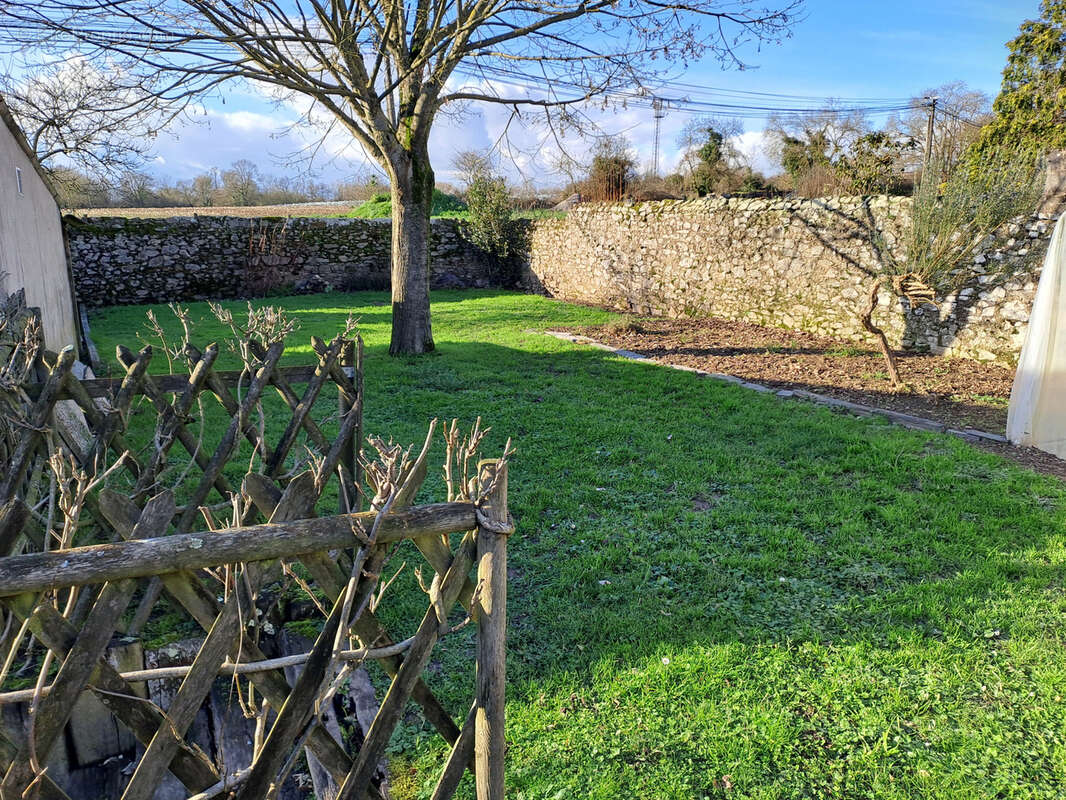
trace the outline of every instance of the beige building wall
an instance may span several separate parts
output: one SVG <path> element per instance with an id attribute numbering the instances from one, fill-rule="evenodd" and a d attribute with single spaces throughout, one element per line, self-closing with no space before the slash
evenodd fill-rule
<path id="1" fill-rule="evenodd" d="M 10 116 L 0 100 L 0 272 L 3 291 L 8 294 L 25 288 L 27 305 L 41 309 L 46 347 L 57 351 L 67 345 L 77 345 L 77 329 L 60 213 L 57 202 L 15 133 L 10 128 Z"/>

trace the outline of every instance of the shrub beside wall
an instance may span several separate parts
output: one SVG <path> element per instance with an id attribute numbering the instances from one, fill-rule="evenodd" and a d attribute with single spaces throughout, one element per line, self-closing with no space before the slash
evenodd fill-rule
<path id="1" fill-rule="evenodd" d="M 870 198 L 778 199 L 704 198 L 700 200 L 579 206 L 564 219 L 538 221 L 532 231 L 523 281 L 528 288 L 555 296 L 649 315 L 719 317 L 797 329 L 848 339 L 869 341 L 858 315 L 873 283 L 877 254 L 870 244 L 870 230 L 877 230 L 901 258 L 901 235 L 909 221 L 909 198 L 883 196 Z M 936 309 L 927 307 L 913 311 L 886 293 L 876 319 L 895 345 L 1014 364 L 1020 351 L 1052 222 L 1049 217 L 1035 216 L 1023 226 L 1015 225 L 976 259 L 989 272 Z M 1007 258 L 1021 271 L 1009 281 L 994 278 L 992 264 Z"/>

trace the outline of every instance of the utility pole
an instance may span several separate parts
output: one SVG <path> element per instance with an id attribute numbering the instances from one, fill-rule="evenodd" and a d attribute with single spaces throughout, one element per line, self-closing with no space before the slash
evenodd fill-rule
<path id="1" fill-rule="evenodd" d="M 927 134 L 925 148 L 923 167 L 923 173 L 930 168 L 933 152 L 934 127 L 936 111 L 936 106 L 939 98 L 934 96 L 925 98 L 928 102 L 929 112 L 927 127 Z"/>
<path id="2" fill-rule="evenodd" d="M 653 171 L 654 177 L 659 177 L 660 134 L 661 130 L 661 121 L 666 116 L 665 105 L 661 98 L 655 97 L 652 101 L 652 107 L 655 121 L 654 144 Z"/>

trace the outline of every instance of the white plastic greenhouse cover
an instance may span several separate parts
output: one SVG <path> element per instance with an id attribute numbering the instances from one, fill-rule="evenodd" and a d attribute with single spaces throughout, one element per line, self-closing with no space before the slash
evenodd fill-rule
<path id="1" fill-rule="evenodd" d="M 1036 447 L 1066 459 L 1066 213 L 1058 221 L 1046 256 L 1012 390 L 1008 412 L 1007 437 L 1012 443 Z"/>

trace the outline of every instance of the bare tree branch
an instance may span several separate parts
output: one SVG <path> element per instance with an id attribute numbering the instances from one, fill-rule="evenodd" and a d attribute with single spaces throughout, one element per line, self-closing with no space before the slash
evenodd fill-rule
<path id="1" fill-rule="evenodd" d="M 433 349 L 428 296 L 428 219 L 434 179 L 427 148 L 434 120 L 445 106 L 474 102 L 504 103 L 514 108 L 535 107 L 573 121 L 570 109 L 598 98 L 624 103 L 640 97 L 641 87 L 669 75 L 671 70 L 709 56 L 731 66 L 743 66 L 738 51 L 746 42 L 775 42 L 788 35 L 799 15 L 801 0 L 781 0 L 780 8 L 762 7 L 757 0 L 361 0 L 8 0 L 0 5 L 0 46 L 80 54 L 89 60 L 107 58 L 132 74 L 162 80 L 153 86 L 156 102 L 178 103 L 229 80 L 245 80 L 312 101 L 307 120 L 342 127 L 390 177 L 393 191 L 393 353 L 415 353 Z M 471 76 L 479 84 L 458 83 Z"/>
<path id="2" fill-rule="evenodd" d="M 174 76 L 152 76 L 111 68 L 105 72 L 80 56 L 18 70 L 17 76 L 10 74 L 0 76 L 0 89 L 40 162 L 52 171 L 64 166 L 77 166 L 92 176 L 113 178 L 136 169 L 143 164 L 158 133 L 185 111 L 193 95 L 172 92 Z"/>

